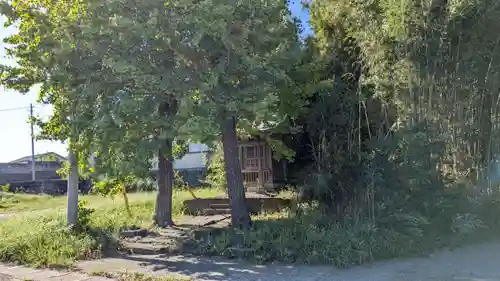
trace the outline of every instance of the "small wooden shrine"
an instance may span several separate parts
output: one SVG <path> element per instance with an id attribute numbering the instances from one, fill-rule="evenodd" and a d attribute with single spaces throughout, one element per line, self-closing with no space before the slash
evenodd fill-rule
<path id="1" fill-rule="evenodd" d="M 283 184 L 286 177 L 286 163 L 282 160 L 277 160 L 273 159 L 273 152 L 271 148 L 264 140 L 258 139 L 252 139 L 244 140 L 240 139 L 238 147 L 239 149 L 239 158 L 245 186 L 248 191 L 273 191 L 278 187 Z"/>

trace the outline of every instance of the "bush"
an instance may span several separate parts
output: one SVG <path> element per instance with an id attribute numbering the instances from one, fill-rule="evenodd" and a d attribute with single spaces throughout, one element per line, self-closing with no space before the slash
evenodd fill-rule
<path id="1" fill-rule="evenodd" d="M 500 231 L 485 223 L 486 219 L 477 214 L 467 213 L 456 213 L 445 228 L 439 223 L 449 219 L 447 213 L 430 218 L 417 214 L 393 213 L 374 222 L 367 220 L 358 221 L 356 217 L 348 214 L 341 220 L 336 220 L 331 214 L 320 209 L 317 204 L 301 204 L 294 212 L 287 210 L 277 214 L 263 215 L 255 217 L 253 227 L 247 232 L 232 230 L 212 233 L 190 243 L 196 253 L 203 254 L 244 258 L 258 263 L 279 262 L 314 264 L 330 264 L 341 268 L 382 259 L 416 256 L 430 252 L 440 247 L 461 245 L 494 237 Z"/>
<path id="2" fill-rule="evenodd" d="M 219 143 L 215 148 L 213 152 L 208 166 L 207 175 L 205 179 L 204 183 L 210 186 L 210 187 L 219 189 L 226 190 L 227 185 L 225 176 L 224 161 L 224 156 L 223 151 L 222 144 Z"/>
<path id="3" fill-rule="evenodd" d="M 198 247 L 196 251 L 200 253 L 219 255 L 230 257 L 241 251 L 236 249 L 243 249 L 241 257 L 260 263 L 279 261 L 293 263 L 320 264 L 329 264 L 339 267 L 344 267 L 355 264 L 359 264 L 377 259 L 394 257 L 409 249 L 396 246 L 404 242 L 406 245 L 419 244 L 410 242 L 411 237 L 403 233 L 398 233 L 392 229 L 380 228 L 373 224 L 367 223 L 348 225 L 332 221 L 325 216 L 315 212 L 293 215 L 286 210 L 277 217 L 270 218 L 266 217 L 256 218 L 253 228 L 244 234 L 233 231 L 223 232 L 214 236 L 212 241 L 197 241 Z"/>
<path id="4" fill-rule="evenodd" d="M 86 207 L 88 201 L 84 200 L 79 200 L 78 205 L 78 215 L 77 230 L 81 232 L 84 232 L 89 230 L 90 226 L 91 216 L 95 211 L 95 209 L 89 208 Z"/>
<path id="5" fill-rule="evenodd" d="M 11 188 L 10 184 L 4 184 L 6 185 L 2 185 L 1 188 L 3 192 L 11 192 Z"/>

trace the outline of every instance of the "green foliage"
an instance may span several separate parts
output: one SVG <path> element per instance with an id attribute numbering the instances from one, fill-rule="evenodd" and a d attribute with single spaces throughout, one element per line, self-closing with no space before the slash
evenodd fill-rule
<path id="1" fill-rule="evenodd" d="M 178 171 L 174 171 L 174 185 L 173 183 L 174 188 L 181 190 L 185 190 L 190 187 L 188 185 L 179 173 Z"/>
<path id="2" fill-rule="evenodd" d="M 316 89 L 297 121 L 304 129 L 305 143 L 300 144 L 307 159 L 302 164 L 298 182 L 302 187 L 303 199 L 318 201 L 339 219 L 347 214 L 372 223 L 397 211 L 426 217 L 434 227 L 445 224 L 447 229 L 461 214 L 474 213 L 475 205 L 466 201 L 485 201 L 489 195 L 478 195 L 477 190 L 498 185 L 498 169 L 491 163 L 498 153 L 496 127 L 499 110 L 493 101 L 498 99 L 498 91 L 492 83 L 500 65 L 493 52 L 497 47 L 497 36 L 488 33 L 500 10 L 497 2 L 466 3 L 462 1 L 443 2 L 437 5 L 421 5 L 406 0 L 396 3 L 385 1 L 333 1 L 315 0 L 310 2 L 311 22 L 316 36 L 305 41 L 307 49 L 315 59 L 316 65 L 309 77 L 313 85 L 332 80 L 331 87 Z M 459 204 L 462 210 L 452 209 Z M 472 70 L 464 65 L 474 65 Z"/>
<path id="3" fill-rule="evenodd" d="M 177 128 L 186 121 L 175 118 L 179 105 L 175 95 L 186 92 L 186 85 L 180 77 L 189 77 L 189 65 L 175 66 L 181 58 L 173 56 L 171 43 L 166 43 L 175 33 L 169 23 L 157 20 L 161 18 L 169 18 L 170 11 L 160 1 L 155 5 L 144 4 L 139 8 L 150 16 L 143 17 L 128 13 L 126 1 L 122 1 L 124 5 L 102 5 L 101 1 L 53 3 L 24 0 L 13 3 L 3 2 L 1 12 L 8 17 L 8 24 L 19 21 L 21 27 L 17 33 L 6 40 L 13 44 L 8 54 L 21 63 L 16 67 L 2 67 L 1 83 L 10 88 L 25 92 L 34 84 L 41 83 L 39 98 L 41 102 L 53 104 L 54 111 L 49 121 L 37 123 L 42 128 L 41 139 L 64 140 L 71 136 L 73 149 L 78 151 L 80 160 L 87 159 L 92 153 L 98 160 L 93 167 L 98 174 L 106 174 L 110 177 L 124 178 L 129 175 L 144 176 L 149 172 L 152 157 L 176 136 Z M 186 145 L 181 144 L 174 146 L 174 156 L 181 156 Z M 151 28 L 151 20 L 155 20 L 159 28 Z M 112 15 L 119 15 L 120 20 L 110 21 Z M 144 43 L 144 48 L 128 48 L 128 46 L 138 46 Z M 102 34 L 107 34 L 106 40 L 102 40 Z M 33 33 L 37 39 L 32 41 Z"/>
<path id="4" fill-rule="evenodd" d="M 91 177 L 91 171 L 88 166 L 88 165 L 82 163 L 78 165 L 78 174 L 80 179 L 85 180 L 90 179 Z M 70 172 L 71 167 L 70 166 L 69 162 L 62 162 L 61 168 L 56 171 L 57 174 L 63 179 L 68 179 Z"/>
<path id="5" fill-rule="evenodd" d="M 257 135 L 265 138 L 277 153 L 296 161 L 295 177 L 304 202 L 319 203 L 320 215 L 291 214 L 273 227 L 262 223 L 245 235 L 242 244 L 256 251 L 258 260 L 320 261 L 341 266 L 412 252 L 420 252 L 449 238 L 465 239 L 484 227 L 494 228 L 500 221 L 487 214 L 498 210 L 499 167 L 495 160 L 500 151 L 499 64 L 498 37 L 493 31 L 499 25 L 500 5 L 495 1 L 433 1 L 422 3 L 409 0 L 393 1 L 314 0 L 309 4 L 315 37 L 299 44 L 296 25 L 287 12 L 285 1 L 231 2 L 216 0 L 135 3 L 133 13 L 128 1 L 71 1 L 59 2 L 24 0 L 12 2 L 1 1 L 0 12 L 8 17 L 8 24 L 19 23 L 19 32 L 7 38 L 8 54 L 16 60 L 17 67 L 5 66 L 0 67 L 0 84 L 25 94 L 34 84 L 40 84 L 40 101 L 54 105 L 54 114 L 48 122 L 38 122 L 42 130 L 41 138 L 61 140 L 70 138 L 73 150 L 79 150 L 79 159 L 96 156 L 96 165 L 88 172 L 105 177 L 95 187 L 103 194 L 126 194 L 126 189 L 149 175 L 152 159 L 160 154 L 182 156 L 188 140 L 210 141 L 219 139 L 222 123 L 237 119 L 240 136 Z M 218 188 L 227 187 L 220 145 L 211 159 L 207 183 Z M 294 152 L 272 136 L 276 133 L 290 134 L 295 143 Z M 211 251 L 224 254 L 229 248 L 229 237 L 221 236 Z M 185 183 L 176 177 L 177 184 L 185 188 Z M 433 234 L 438 242 L 427 241 Z M 69 172 L 65 165 L 60 174 Z M 392 238 L 395 245 L 386 244 Z"/>
<path id="6" fill-rule="evenodd" d="M 211 154 L 210 160 L 207 170 L 207 175 L 205 179 L 204 183 L 208 184 L 210 187 L 225 190 L 227 189 L 227 184 L 225 175 L 224 162 L 224 156 L 222 146 L 222 144 L 218 143 L 213 150 Z"/>
<path id="7" fill-rule="evenodd" d="M 132 216 L 132 214 L 127 193 L 129 186 L 134 182 L 135 178 L 131 176 L 127 176 L 124 178 L 110 178 L 100 181 L 95 182 L 93 190 L 94 192 L 99 193 L 106 196 L 114 196 L 118 194 L 122 195 L 125 205 L 127 211 L 129 216 Z"/>
<path id="8" fill-rule="evenodd" d="M 6 185 L 2 185 L 1 188 L 3 192 L 11 192 L 11 188 L 10 184 L 4 184 Z"/>
<path id="9" fill-rule="evenodd" d="M 122 179 L 114 178 L 109 178 L 99 181 L 95 181 L 92 189 L 94 193 L 100 194 L 106 196 L 113 196 L 121 194 L 127 190 L 127 186 L 132 184 L 137 179 L 131 176 L 129 176 Z"/>
<path id="10" fill-rule="evenodd" d="M 82 232 L 86 232 L 90 230 L 90 226 L 91 216 L 95 211 L 95 209 L 89 208 L 87 206 L 88 202 L 85 200 L 79 200 L 78 203 L 78 214 L 77 227 L 77 231 Z"/>
<path id="11" fill-rule="evenodd" d="M 295 212 L 286 209 L 280 213 L 259 215 L 253 219 L 254 225 L 252 229 L 244 233 L 230 230 L 213 233 L 209 236 L 202 236 L 201 240 L 195 240 L 192 245 L 197 253 L 243 258 L 260 263 L 280 262 L 314 264 L 328 264 L 342 268 L 383 259 L 398 257 L 416 256 L 430 252 L 440 247 L 461 245 L 465 242 L 493 239 L 499 233 L 500 229 L 485 225 L 481 218 L 472 214 L 462 214 L 457 216 L 452 225 L 443 232 L 435 233 L 436 227 L 423 216 L 400 213 L 394 214 L 374 223 L 368 221 L 358 222 L 351 217 L 347 216 L 341 221 L 336 220 L 327 212 L 322 211 L 315 206 L 300 205 Z"/>
<path id="12" fill-rule="evenodd" d="M 223 1 L 211 2 L 213 1 L 178 1 L 169 5 L 172 9 L 176 9 L 185 15 L 182 19 L 183 23 L 191 26 L 195 31 L 194 36 L 186 37 L 186 42 L 193 50 L 182 54 L 194 65 L 199 75 L 195 89 L 186 100 L 196 118 L 191 122 L 201 122 L 205 129 L 195 124 L 188 124 L 193 134 L 205 142 L 210 139 L 215 140 L 221 130 L 216 127 L 228 118 L 235 117 L 255 125 L 270 121 L 281 120 L 286 113 L 278 115 L 280 89 L 290 88 L 293 83 L 288 77 L 287 72 L 295 61 L 296 56 L 300 54 L 300 47 L 296 31 L 296 25 L 289 16 L 285 1 L 264 1 L 256 3 L 241 3 L 237 5 Z M 301 98 L 288 100 L 301 102 Z"/>

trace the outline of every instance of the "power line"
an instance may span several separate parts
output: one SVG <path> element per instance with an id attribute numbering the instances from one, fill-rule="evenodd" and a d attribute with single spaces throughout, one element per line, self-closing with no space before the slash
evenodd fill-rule
<path id="1" fill-rule="evenodd" d="M 16 110 L 27 109 L 31 108 L 28 106 L 24 106 L 26 107 L 9 108 L 4 109 L 0 109 L 0 112 L 14 111 Z"/>
<path id="2" fill-rule="evenodd" d="M 10 108 L 0 109 L 0 112 L 4 112 L 20 110 L 25 109 L 27 110 L 30 109 L 30 106 L 23 106 L 25 107 L 20 107 Z M 39 107 L 48 106 L 46 105 L 38 105 L 34 106 L 34 108 Z"/>

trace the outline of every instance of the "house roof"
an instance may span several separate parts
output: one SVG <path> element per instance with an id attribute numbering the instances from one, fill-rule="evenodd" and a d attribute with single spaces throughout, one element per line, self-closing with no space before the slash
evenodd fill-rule
<path id="1" fill-rule="evenodd" d="M 54 152 L 49 152 L 47 153 L 39 154 L 35 155 L 35 162 L 60 162 L 67 161 L 67 158 L 58 154 Z M 27 156 L 20 158 L 10 162 L 8 163 L 13 164 L 20 163 L 31 162 L 31 156 Z"/>

